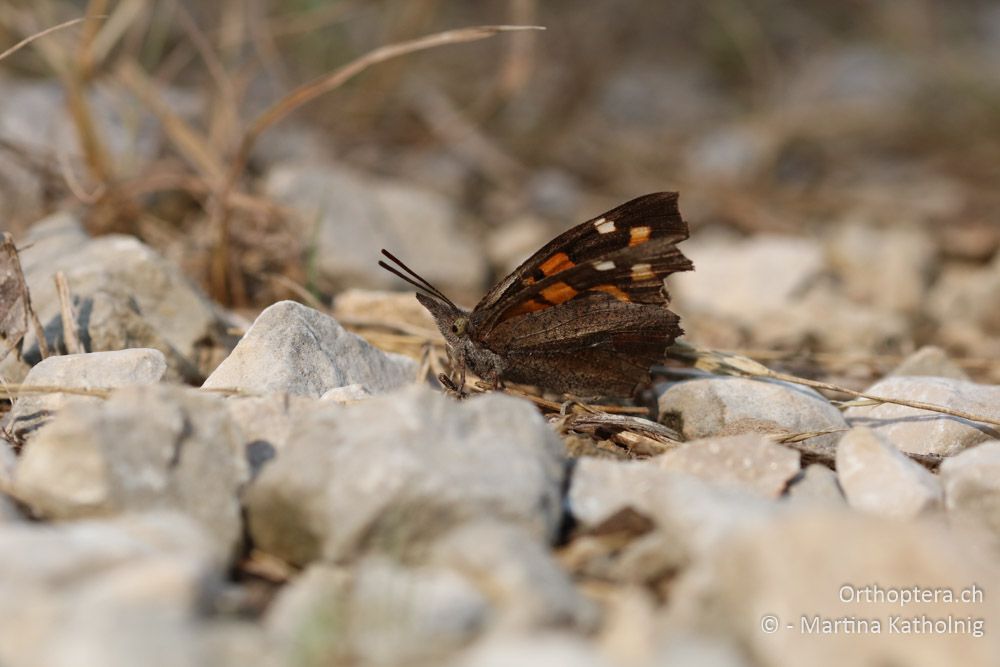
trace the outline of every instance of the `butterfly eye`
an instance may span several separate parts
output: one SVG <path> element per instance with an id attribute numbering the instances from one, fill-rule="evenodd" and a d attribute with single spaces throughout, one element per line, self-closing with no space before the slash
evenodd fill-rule
<path id="1" fill-rule="evenodd" d="M 452 323 L 451 328 L 452 333 L 458 333 L 459 329 L 457 325 L 458 324 L 453 324 Z"/>
<path id="2" fill-rule="evenodd" d="M 468 319 L 465 317 L 460 317 L 455 320 L 451 326 L 451 330 L 453 334 L 460 335 L 464 335 L 467 329 Z"/>

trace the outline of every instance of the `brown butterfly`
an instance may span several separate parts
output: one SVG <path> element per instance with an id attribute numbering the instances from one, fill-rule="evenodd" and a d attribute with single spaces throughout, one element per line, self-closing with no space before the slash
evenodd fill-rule
<path id="1" fill-rule="evenodd" d="M 464 387 L 467 369 L 499 388 L 504 380 L 577 395 L 630 396 L 649 379 L 649 366 L 662 362 L 666 348 L 682 333 L 677 315 L 671 312 L 663 278 L 675 272 L 693 270 L 693 265 L 675 245 L 689 236 L 688 226 L 678 211 L 678 193 L 662 192 L 641 196 L 571 229 L 552 240 L 491 289 L 471 312 L 459 308 L 444 294 L 384 249 L 381 253 L 407 274 L 381 260 L 378 264 L 418 289 L 417 298 L 431 313 L 445 339 L 458 382 L 450 382 L 460 393 Z"/>

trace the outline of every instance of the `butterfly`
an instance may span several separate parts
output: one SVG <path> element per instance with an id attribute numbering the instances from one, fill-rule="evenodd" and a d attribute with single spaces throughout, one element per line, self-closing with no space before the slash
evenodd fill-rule
<path id="1" fill-rule="evenodd" d="M 693 270 L 693 264 L 676 246 L 690 235 L 687 224 L 681 216 L 675 191 L 643 195 L 566 231 L 549 242 L 491 289 L 471 312 L 458 307 L 447 296 L 383 248 L 382 254 L 396 266 L 380 261 L 379 265 L 419 290 L 415 297 L 432 315 L 445 340 L 457 381 L 450 379 L 448 383 L 461 394 L 464 389 L 467 369 L 498 389 L 505 381 L 533 385 L 555 392 L 586 396 L 630 397 L 649 380 L 649 367 L 663 360 L 666 348 L 683 334 L 677 315 L 668 309 L 670 301 L 663 279 L 674 272 Z"/>

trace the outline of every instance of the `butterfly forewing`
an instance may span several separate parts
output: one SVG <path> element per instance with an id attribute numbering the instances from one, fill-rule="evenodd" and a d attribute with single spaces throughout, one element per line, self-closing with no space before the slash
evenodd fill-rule
<path id="1" fill-rule="evenodd" d="M 490 290 L 475 309 L 479 326 L 487 326 L 511 308 L 516 301 L 523 301 L 524 290 L 579 266 L 601 259 L 627 248 L 636 248 L 659 239 L 670 238 L 675 243 L 688 237 L 687 225 L 682 219 L 677 205 L 678 195 L 673 192 L 661 192 L 638 197 L 561 234 L 535 253 L 512 273 Z"/>

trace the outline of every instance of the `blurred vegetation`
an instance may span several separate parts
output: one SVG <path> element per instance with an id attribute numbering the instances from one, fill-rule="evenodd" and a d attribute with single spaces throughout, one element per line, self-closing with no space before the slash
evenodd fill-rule
<path id="1" fill-rule="evenodd" d="M 720 226 L 738 234 L 769 230 L 796 232 L 862 215 L 885 224 L 945 225 L 940 247 L 963 261 L 984 262 L 1000 243 L 996 217 L 1000 161 L 1000 8 L 989 2 L 790 2 L 778 0 L 711 0 L 702 3 L 594 2 L 504 0 L 464 3 L 429 0 L 321 0 L 192 2 L 188 0 L 8 0 L 0 9 L 0 43 L 9 44 L 62 21 L 86 15 L 97 18 L 38 40 L 0 64 L 1 79 L 60 79 L 79 139 L 64 155 L 36 154 L 8 138 L 0 151 L 42 164 L 51 172 L 48 209 L 83 202 L 92 232 L 127 231 L 158 247 L 181 245 L 172 251 L 227 304 L 264 304 L 282 292 L 256 276 L 274 272 L 302 282 L 302 242 L 283 226 L 281 209 L 257 195 L 253 183 L 264 163 L 256 151 L 228 191 L 225 183 L 245 131 L 258 114 L 300 84 L 325 75 L 377 47 L 452 28 L 488 24 L 538 24 L 548 29 L 413 54 L 376 65 L 264 132 L 285 139 L 288 128 L 313 127 L 329 158 L 442 189 L 483 228 L 495 227 L 527 211 L 563 226 L 606 205 L 654 189 L 679 189 L 687 218 L 697 227 Z M 169 140 L 154 155 L 114 160 L 97 123 L 91 92 L 111 88 L 158 120 Z M 197 93 L 201 102 L 194 116 L 179 116 L 164 98 L 174 88 Z M 7 220 L 15 228 L 31 220 Z"/>

